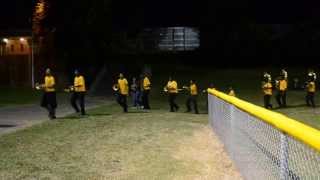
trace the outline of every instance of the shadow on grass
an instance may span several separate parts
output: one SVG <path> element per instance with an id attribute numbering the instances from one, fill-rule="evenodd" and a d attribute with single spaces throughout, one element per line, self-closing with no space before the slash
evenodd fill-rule
<path id="1" fill-rule="evenodd" d="M 8 124 L 1 125 L 0 123 L 0 128 L 9 128 L 16 127 L 16 125 L 6 125 Z"/>
<path id="2" fill-rule="evenodd" d="M 72 115 L 71 115 L 63 117 L 58 117 L 55 119 L 60 120 L 69 119 L 73 120 L 78 119 L 82 119 L 90 117 L 94 117 L 105 116 L 109 116 L 113 114 L 107 113 L 92 113 L 91 115 L 91 113 L 84 116 Z"/>
<path id="3" fill-rule="evenodd" d="M 299 104 L 297 105 L 287 105 L 286 107 L 282 107 L 276 106 L 278 107 L 273 108 L 274 110 L 285 109 L 298 108 L 305 107 L 309 107 L 305 104 Z"/>
<path id="4" fill-rule="evenodd" d="M 138 114 L 151 113 L 151 111 L 129 111 L 126 113 L 133 114 Z"/>
<path id="5" fill-rule="evenodd" d="M 108 113 L 91 113 L 87 115 L 90 116 L 109 116 L 113 114 Z"/>

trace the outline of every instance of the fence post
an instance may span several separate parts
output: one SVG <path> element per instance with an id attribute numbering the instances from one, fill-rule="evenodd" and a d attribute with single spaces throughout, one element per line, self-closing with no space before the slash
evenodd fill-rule
<path id="1" fill-rule="evenodd" d="M 235 151 L 234 147 L 235 145 L 233 141 L 235 134 L 234 136 L 235 131 L 234 124 L 235 116 L 234 112 L 235 108 L 234 105 L 230 104 L 230 129 L 229 140 L 231 151 L 230 150 L 232 159 L 234 159 L 235 155 Z"/>
<path id="2" fill-rule="evenodd" d="M 288 138 L 286 134 L 282 132 L 281 131 L 280 154 L 280 180 L 285 180 L 289 179 L 288 176 L 288 169 L 289 171 L 288 162 L 289 155 L 288 150 Z"/>

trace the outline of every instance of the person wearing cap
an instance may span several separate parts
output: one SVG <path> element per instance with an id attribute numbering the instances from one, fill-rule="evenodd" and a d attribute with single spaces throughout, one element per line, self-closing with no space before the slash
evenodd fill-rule
<path id="1" fill-rule="evenodd" d="M 56 114 L 57 103 L 56 96 L 55 83 L 55 79 L 51 72 L 51 71 L 48 67 L 45 72 L 44 82 L 45 83 L 38 86 L 37 85 L 37 89 L 42 89 L 44 92 L 41 102 L 41 107 L 42 107 L 48 110 L 48 117 L 51 119 L 56 119 Z"/>
<path id="2" fill-rule="evenodd" d="M 76 112 L 77 113 L 81 113 L 81 115 L 85 115 L 86 114 L 85 109 L 85 98 L 86 90 L 85 79 L 80 73 L 78 70 L 75 70 L 74 73 L 75 77 L 74 78 L 73 92 L 71 98 L 71 104 L 74 109 Z M 79 108 L 77 102 L 80 106 L 80 111 Z"/>

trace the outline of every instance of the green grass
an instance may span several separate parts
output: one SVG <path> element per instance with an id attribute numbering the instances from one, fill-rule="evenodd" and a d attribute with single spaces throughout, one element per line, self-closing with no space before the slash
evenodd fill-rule
<path id="1" fill-rule="evenodd" d="M 179 151 L 179 145 L 183 144 L 185 139 L 189 139 L 195 131 L 200 131 L 207 125 L 207 114 L 198 115 L 182 113 L 170 113 L 164 109 L 165 104 L 159 102 L 153 104 L 155 110 L 151 112 L 140 112 L 131 109 L 131 113 L 123 114 L 119 106 L 114 104 L 98 108 L 90 111 L 90 116 L 86 118 L 79 118 L 71 116 L 51 122 L 46 122 L 18 132 L 0 137 L 0 179 L 98 179 L 102 178 L 107 179 L 155 179 L 173 179 L 177 177 L 197 176 L 204 166 L 199 162 L 188 159 L 178 159 L 173 156 Z M 193 143 L 186 146 L 193 146 Z"/>
<path id="2" fill-rule="evenodd" d="M 181 109 L 179 113 L 170 113 L 165 94 L 161 93 L 162 87 L 167 83 L 167 75 L 152 77 L 153 85 L 151 97 L 152 112 L 140 112 L 136 110 L 130 109 L 131 113 L 123 114 L 119 106 L 115 104 L 105 106 L 89 111 L 90 116 L 86 118 L 79 118 L 72 116 L 34 126 L 30 128 L 0 137 L 0 179 L 116 179 L 164 179 L 196 179 L 186 177 L 199 177 L 205 167 L 203 163 L 182 155 L 177 159 L 177 153 L 181 152 L 181 148 L 195 147 L 199 146 L 193 142 L 184 141 L 192 138 L 195 132 L 203 131 L 203 127 L 207 127 L 207 115 L 203 114 L 199 115 L 180 113 L 186 110 L 184 106 L 186 96 L 182 92 L 177 99 Z M 176 70 L 179 86 L 186 85 L 190 79 L 196 79 L 201 89 L 205 89 L 210 82 L 214 82 L 218 90 L 225 91 L 231 85 L 235 88 L 238 97 L 262 106 L 262 96 L 260 85 L 261 69 L 253 70 L 196 70 L 184 68 Z M 288 91 L 288 102 L 289 108 L 275 110 L 320 129 L 318 108 L 312 109 L 304 106 L 305 91 Z M 199 98 L 200 112 L 205 112 L 206 94 L 202 94 Z M 203 151 L 198 151 L 192 157 L 200 156 Z M 289 72 L 291 78 L 294 74 Z M 155 70 L 155 74 L 160 73 Z M 297 70 L 292 72 L 301 72 Z"/>
<path id="3" fill-rule="evenodd" d="M 41 93 L 37 91 L 31 90 L 33 89 L 23 88 L 2 88 L 4 87 L 0 88 L 0 95 L 1 93 L 0 100 L 0 107 L 6 106 L 19 105 L 27 104 L 32 103 L 39 100 Z"/>

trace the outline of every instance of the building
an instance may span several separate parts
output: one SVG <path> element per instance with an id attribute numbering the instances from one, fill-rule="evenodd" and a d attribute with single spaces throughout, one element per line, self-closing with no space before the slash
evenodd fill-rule
<path id="1" fill-rule="evenodd" d="M 33 55 L 32 34 L 32 30 L 11 30 L 9 31 L 0 31 L 0 80 L 1 86 L 11 86 L 18 87 L 24 86 L 31 87 L 33 83 Z"/>

